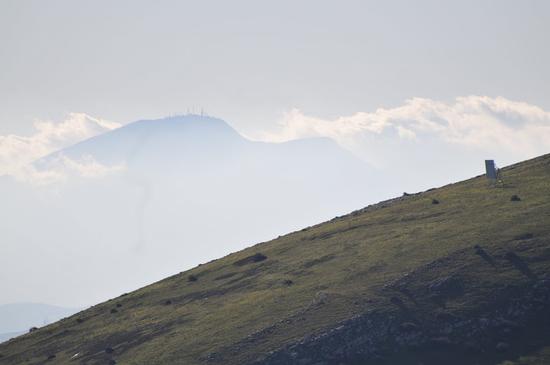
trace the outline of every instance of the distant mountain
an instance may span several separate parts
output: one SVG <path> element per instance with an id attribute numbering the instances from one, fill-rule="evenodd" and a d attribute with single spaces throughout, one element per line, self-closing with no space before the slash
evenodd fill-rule
<path id="1" fill-rule="evenodd" d="M 90 155 L 103 164 L 110 165 L 123 163 L 133 170 L 139 170 L 150 175 L 159 171 L 168 172 L 179 172 L 189 176 L 204 169 L 215 169 L 230 163 L 237 164 L 241 167 L 277 167 L 281 163 L 294 165 L 307 162 L 318 162 L 322 158 L 328 158 L 327 165 L 346 161 L 346 165 L 367 169 L 366 165 L 341 148 L 333 141 L 327 138 L 318 138 L 298 140 L 282 143 L 273 143 L 257 142 L 246 139 L 239 134 L 223 120 L 206 116 L 189 115 L 155 120 L 144 120 L 132 123 L 107 133 L 94 137 L 52 154 L 40 160 L 36 165 L 44 167 L 62 155 L 78 160 L 84 156 Z M 302 165 L 301 169 L 306 170 L 317 166 Z"/>
<path id="2" fill-rule="evenodd" d="M 0 305 L 0 342 L 29 331 L 30 327 L 40 327 L 46 325 L 73 314 L 81 310 L 76 308 L 66 308 L 50 305 L 38 303 L 14 303 L 8 304 Z"/>
<path id="3" fill-rule="evenodd" d="M 0 333 L 0 343 L 9 340 L 27 332 L 23 331 L 19 331 L 21 332 Z"/>
<path id="4" fill-rule="evenodd" d="M 9 289 L 17 283 L 0 281 L 1 292 L 12 293 L 24 291 L 23 295 L 40 300 L 72 303 L 78 297 L 78 305 L 84 305 L 146 284 L 213 258 L 240 249 L 251 242 L 259 242 L 357 208 L 390 195 L 391 181 L 380 182 L 384 179 L 377 171 L 328 139 L 308 139 L 282 143 L 266 143 L 247 140 L 221 119 L 191 115 L 155 120 L 139 121 L 87 140 L 42 158 L 33 165 L 40 171 L 48 171 L 68 159 L 75 162 L 92 160 L 103 166 L 125 166 L 121 171 L 101 177 L 80 178 L 71 175 L 65 182 L 36 188 L 0 180 L 3 201 L 0 207 L 0 227 L 6 254 L 0 257 L 0 276 L 17 273 L 16 277 L 31 277 L 24 286 Z"/>
<path id="5" fill-rule="evenodd" d="M 0 364 L 41 364 L 49 359 L 56 364 L 130 364 L 317 365 L 323 364 L 400 365 L 540 365 L 549 363 L 550 349 L 550 154 L 501 169 L 502 182 L 492 185 L 482 176 L 419 193 L 400 196 L 247 248 L 94 306 L 71 317 L 0 345 Z M 211 221 L 210 230 L 219 230 L 218 221 Z"/>

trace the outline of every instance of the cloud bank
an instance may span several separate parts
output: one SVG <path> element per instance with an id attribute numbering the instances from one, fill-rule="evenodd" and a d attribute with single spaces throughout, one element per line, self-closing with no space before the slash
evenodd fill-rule
<path id="1" fill-rule="evenodd" d="M 276 132 L 258 132 L 260 141 L 279 142 L 312 137 L 329 137 L 371 164 L 381 169 L 398 167 L 415 178 L 419 171 L 427 171 L 440 164 L 452 165 L 454 170 L 463 167 L 463 172 L 441 178 L 452 179 L 471 176 L 471 166 L 484 158 L 496 158 L 499 164 L 507 164 L 550 152 L 550 113 L 537 106 L 500 97 L 476 96 L 465 96 L 449 101 L 440 101 L 423 98 L 412 98 L 400 106 L 392 108 L 380 108 L 372 112 L 361 112 L 332 119 L 323 119 L 304 114 L 299 109 L 293 109 L 284 114 Z M 61 123 L 39 121 L 34 124 L 36 132 L 28 137 L 12 135 L 0 136 L 0 175 L 11 175 L 20 180 L 41 184 L 63 180 L 70 175 L 86 177 L 99 177 L 121 170 L 124 166 L 104 166 L 94 160 L 94 156 L 85 156 L 77 161 L 61 156 L 48 165 L 47 169 L 38 170 L 30 163 L 50 153 L 99 134 L 118 128 L 120 124 L 96 118 L 80 113 L 72 113 Z M 423 174 L 422 179 L 429 180 L 429 176 Z M 411 166 L 417 166 L 420 170 L 414 171 Z"/>
<path id="2" fill-rule="evenodd" d="M 35 133 L 30 136 L 22 136 L 14 135 L 0 136 L 0 176 L 7 175 L 15 177 L 19 180 L 41 184 L 60 180 L 65 178 L 68 173 L 86 177 L 102 176 L 113 171 L 119 170 L 120 166 L 109 167 L 103 166 L 94 160 L 92 156 L 87 156 L 77 161 L 64 157 L 59 158 L 46 170 L 38 170 L 32 166 L 32 162 L 51 153 L 86 139 L 109 131 L 121 126 L 120 124 L 102 119 L 95 118 L 82 113 L 70 113 L 66 119 L 60 123 L 56 123 L 48 121 L 38 121 L 34 123 Z"/>
<path id="3" fill-rule="evenodd" d="M 261 139 L 278 142 L 308 137 L 329 137 L 373 163 L 380 165 L 384 163 L 386 152 L 383 145 L 403 148 L 402 152 L 407 154 L 407 148 L 422 148 L 429 144 L 446 144 L 450 148 L 489 153 L 514 155 L 518 158 L 527 158 L 539 154 L 550 152 L 550 113 L 536 106 L 499 97 L 493 98 L 485 96 L 457 97 L 453 102 L 445 102 L 422 98 L 413 98 L 408 100 L 401 106 L 389 109 L 381 108 L 373 112 L 360 112 L 330 120 L 304 115 L 299 109 L 294 109 L 284 115 L 280 130 L 274 133 L 264 134 Z"/>

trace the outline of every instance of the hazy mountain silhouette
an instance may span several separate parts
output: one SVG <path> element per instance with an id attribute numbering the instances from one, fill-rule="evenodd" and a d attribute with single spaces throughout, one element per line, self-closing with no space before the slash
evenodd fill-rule
<path id="1" fill-rule="evenodd" d="M 56 321 L 60 319 L 71 315 L 79 311 L 81 308 L 67 308 L 39 303 L 12 303 L 8 304 L 0 305 L 0 342 L 4 341 L 23 333 L 28 332 L 31 327 L 39 327 Z"/>
<path id="2" fill-rule="evenodd" d="M 0 213 L 9 216 L 9 230 L 6 221 L 0 223 L 5 228 L 7 245 L 18 249 L 9 250 L 0 273 L 23 270 L 37 273 L 35 280 L 24 287 L 26 297 L 33 295 L 45 301 L 59 301 L 59 294 L 68 304 L 74 298 L 79 298 L 77 305 L 84 305 L 145 284 L 248 245 L 324 220 L 388 196 L 392 187 L 380 183 L 378 172 L 327 138 L 310 139 L 281 143 L 250 142 L 220 119 L 191 115 L 180 117 L 139 121 L 85 141 L 45 157 L 34 164 L 41 171 L 56 165 L 63 156 L 78 161 L 90 157 L 104 166 L 125 165 L 124 170 L 102 178 L 70 178 L 66 182 L 37 189 L 6 181 L 3 185 L 7 195 Z M 2 291 L 15 292 L 10 283 L 2 282 Z"/>

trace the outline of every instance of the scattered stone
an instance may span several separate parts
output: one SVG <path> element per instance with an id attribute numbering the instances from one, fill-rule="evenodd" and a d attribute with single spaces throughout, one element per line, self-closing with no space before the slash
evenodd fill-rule
<path id="1" fill-rule="evenodd" d="M 458 319 L 456 316 L 448 312 L 437 312 L 435 316 L 438 321 L 446 322 L 450 322 L 457 321 Z"/>
<path id="2" fill-rule="evenodd" d="M 77 318 L 76 321 L 79 325 L 80 324 L 84 322 L 85 321 L 81 318 Z"/>
<path id="3" fill-rule="evenodd" d="M 313 301 L 313 305 L 323 305 L 327 303 L 328 301 L 328 294 L 325 292 L 319 291 L 321 292 L 317 292 Z"/>
<path id="4" fill-rule="evenodd" d="M 220 354 L 219 354 L 215 352 L 211 352 L 206 355 L 206 361 L 211 362 L 218 360 L 221 358 Z"/>
<path id="5" fill-rule="evenodd" d="M 532 233 L 525 233 L 518 235 L 514 237 L 514 240 L 525 240 L 530 239 L 534 237 Z"/>
<path id="6" fill-rule="evenodd" d="M 437 280 L 431 283 L 428 288 L 430 292 L 438 296 L 448 298 L 460 296 L 463 294 L 463 285 L 461 280 L 457 278 L 452 276 L 448 276 Z"/>
<path id="7" fill-rule="evenodd" d="M 477 245 L 474 246 L 475 252 L 478 255 L 487 262 L 494 267 L 496 266 L 496 264 L 494 260 L 481 246 Z"/>
<path id="8" fill-rule="evenodd" d="M 31 333 L 39 329 L 36 327 L 32 327 L 29 329 L 29 333 Z"/>
<path id="9" fill-rule="evenodd" d="M 249 256 L 235 262 L 234 263 L 235 266 L 243 266 L 248 264 L 255 263 L 263 261 L 267 259 L 267 256 L 266 256 L 261 253 L 256 253 L 256 254 Z"/>
<path id="10" fill-rule="evenodd" d="M 164 305 L 171 305 L 172 303 L 172 301 L 170 300 L 166 300 L 164 303 Z"/>
<path id="11" fill-rule="evenodd" d="M 294 284 L 294 282 L 292 280 L 288 279 L 284 280 L 283 282 L 286 286 L 290 286 Z"/>
<path id="12" fill-rule="evenodd" d="M 115 360 L 114 359 L 110 359 L 112 360 L 109 360 L 108 364 L 111 365 L 116 365 L 117 364 Z"/>
<path id="13" fill-rule="evenodd" d="M 121 303 L 117 303 L 116 306 L 118 308 L 122 307 L 122 304 Z"/>
<path id="14" fill-rule="evenodd" d="M 191 282 L 196 282 L 198 279 L 198 277 L 194 275 L 189 275 L 188 277 L 188 281 Z"/>
<path id="15" fill-rule="evenodd" d="M 400 324 L 400 329 L 405 332 L 412 332 L 417 330 L 418 328 L 418 327 L 415 323 L 411 322 L 405 322 Z"/>
<path id="16" fill-rule="evenodd" d="M 113 307 L 110 311 L 111 314 L 114 314 L 118 312 L 118 310 L 114 308 Z"/>
<path id="17" fill-rule="evenodd" d="M 452 343 L 452 342 L 448 337 L 442 336 L 440 337 L 435 337 L 430 339 L 431 343 L 435 345 L 451 345 Z"/>
<path id="18" fill-rule="evenodd" d="M 432 204 L 435 204 L 433 205 L 438 204 L 440 203 L 439 200 L 435 199 L 432 199 Z"/>
<path id="19" fill-rule="evenodd" d="M 510 199 L 512 201 L 521 201 L 521 198 L 517 195 L 512 195 Z"/>
<path id="20" fill-rule="evenodd" d="M 510 251 L 505 254 L 505 258 L 518 270 L 524 274 L 526 276 L 531 279 L 536 279 L 536 275 L 532 272 L 528 266 L 518 255 L 511 251 Z"/>
<path id="21" fill-rule="evenodd" d="M 391 303 L 401 308 L 404 308 L 405 306 L 403 302 L 400 298 L 396 297 L 391 297 L 390 300 Z"/>
<path id="22" fill-rule="evenodd" d="M 110 347 L 108 347 L 105 349 L 105 353 L 110 354 L 114 353 L 114 349 Z"/>
<path id="23" fill-rule="evenodd" d="M 47 360 L 52 360 L 56 358 L 56 355 L 54 354 L 50 354 L 47 358 Z"/>

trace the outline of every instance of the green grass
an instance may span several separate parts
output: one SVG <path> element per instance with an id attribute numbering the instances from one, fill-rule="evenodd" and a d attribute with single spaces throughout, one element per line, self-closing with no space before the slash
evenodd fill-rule
<path id="1" fill-rule="evenodd" d="M 495 269 L 476 255 L 467 253 L 478 243 L 498 259 L 508 250 L 519 251 L 535 273 L 549 272 L 550 262 L 536 257 L 547 257 L 549 246 L 539 243 L 550 238 L 550 154 L 503 170 L 504 186 L 490 187 L 483 176 L 422 193 L 382 203 L 232 254 L 93 307 L 76 315 L 0 345 L 0 364 L 42 364 L 49 355 L 56 354 L 51 364 L 104 364 L 112 357 L 120 364 L 202 364 L 209 354 L 214 363 L 243 364 L 310 334 L 321 332 L 354 315 L 374 310 L 390 314 L 398 310 L 388 302 L 393 293 L 385 286 L 436 260 L 456 256 L 449 264 L 435 271 L 418 274 L 424 281 L 459 272 L 468 286 L 465 295 L 447 303 L 448 310 L 457 313 L 472 313 L 487 303 L 488 294 L 503 284 L 521 286 L 529 279 L 503 262 Z M 259 252 L 267 256 L 265 261 L 238 266 L 234 262 Z M 513 237 L 529 232 L 535 236 L 535 243 L 529 245 Z M 546 364 L 526 357 L 510 364 Z M 548 351 L 528 355 L 548 358 Z M 518 202 L 509 201 L 513 193 L 522 199 Z M 114 355 L 105 354 L 106 347 L 114 348 Z M 199 280 L 192 282 L 187 279 L 192 274 Z M 255 333 L 254 343 L 245 339 Z M 432 204 L 432 199 L 438 199 L 441 204 Z"/>
<path id="2" fill-rule="evenodd" d="M 546 347 L 534 353 L 526 356 L 522 356 L 518 359 L 513 361 L 505 361 L 498 365 L 545 365 L 550 364 L 550 347 Z"/>

